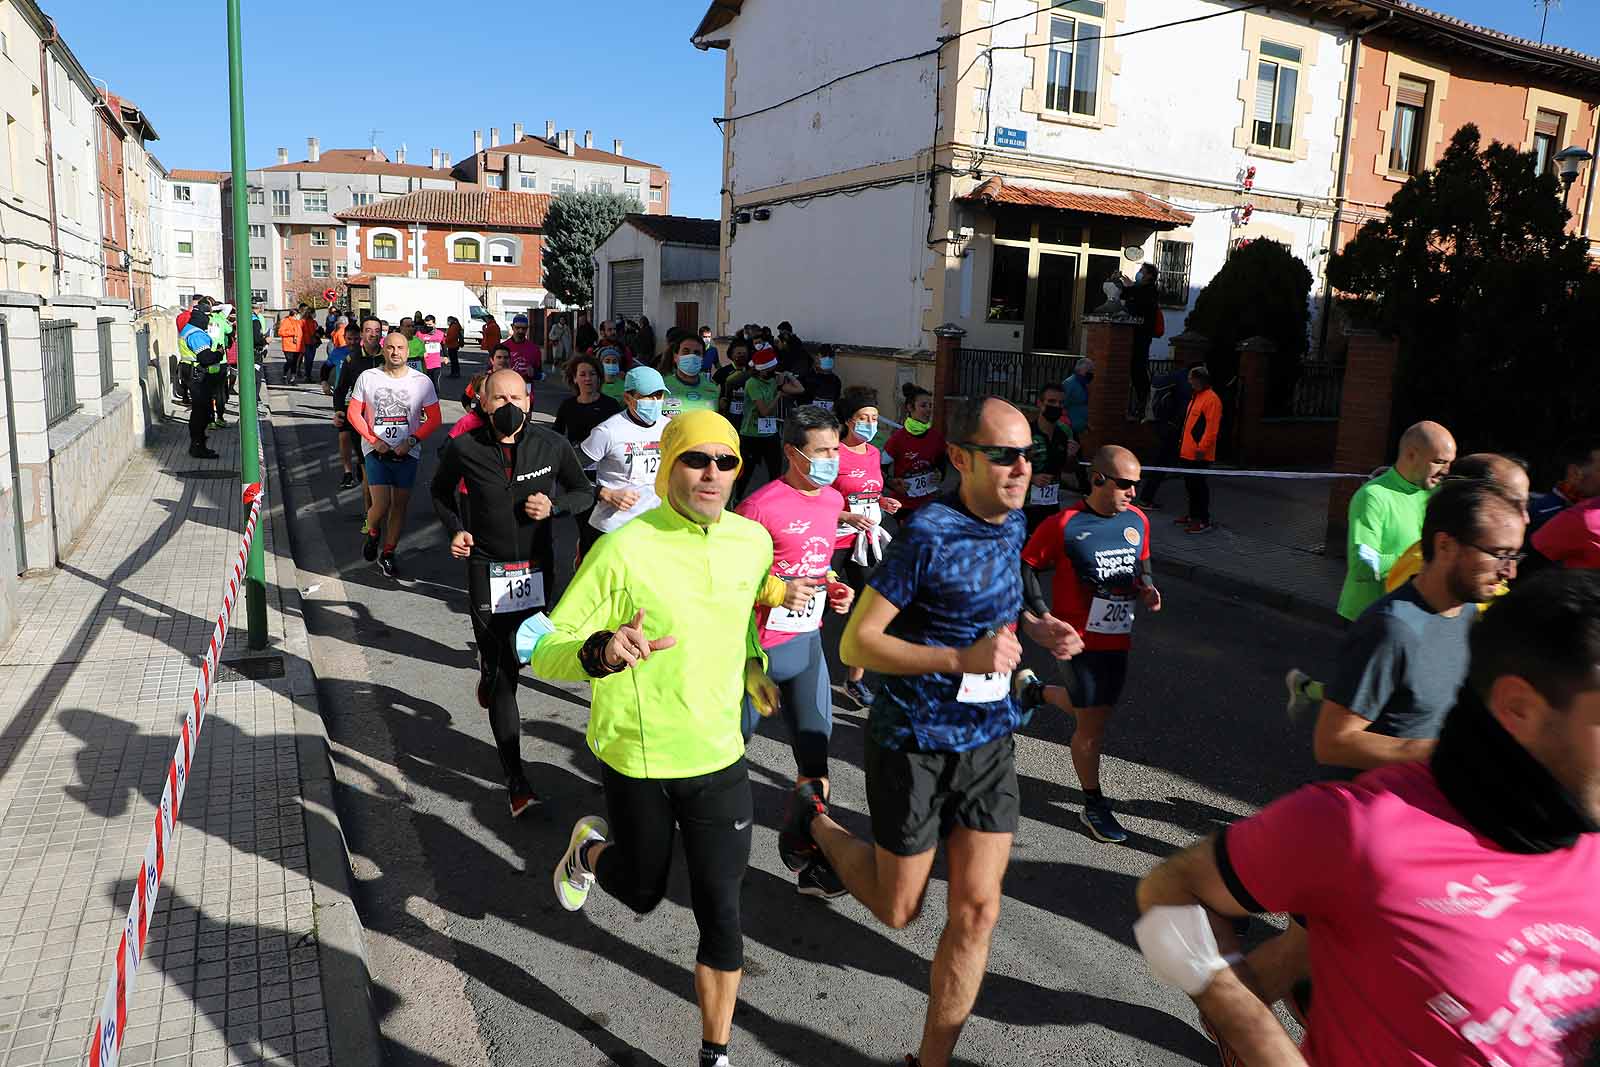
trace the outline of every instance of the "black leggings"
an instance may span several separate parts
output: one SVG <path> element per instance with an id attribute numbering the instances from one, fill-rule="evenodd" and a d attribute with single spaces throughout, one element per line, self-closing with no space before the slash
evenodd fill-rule
<path id="1" fill-rule="evenodd" d="M 292 376 L 297 375 L 301 359 L 301 353 L 285 351 L 284 356 L 285 378 Z"/>
<path id="2" fill-rule="evenodd" d="M 481 677 L 488 684 L 490 724 L 505 777 L 509 779 L 524 775 L 520 753 L 521 719 L 517 701 L 518 679 L 521 664 L 515 653 L 513 643 L 519 626 L 530 613 L 520 612 L 495 615 L 481 612 L 475 603 L 470 609 L 475 637 L 479 652 Z"/>
<path id="3" fill-rule="evenodd" d="M 783 454 L 781 436 L 751 437 L 740 435 L 740 448 L 743 465 L 735 487 L 734 500 L 741 499 L 745 496 L 756 470 L 758 460 L 764 464 L 769 480 L 776 480 L 783 473 Z"/>
<path id="4" fill-rule="evenodd" d="M 642 916 L 654 909 L 666 895 L 676 826 L 681 831 L 690 882 L 691 904 L 700 933 L 697 962 L 717 971 L 732 972 L 742 969 L 743 950 L 739 900 L 752 846 L 753 801 L 744 757 L 723 769 L 696 777 L 677 779 L 633 779 L 602 763 L 611 845 L 599 854 L 594 874 L 605 891 Z"/>

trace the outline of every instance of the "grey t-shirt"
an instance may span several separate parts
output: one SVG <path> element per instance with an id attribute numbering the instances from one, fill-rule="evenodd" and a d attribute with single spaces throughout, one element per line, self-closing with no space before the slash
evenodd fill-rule
<path id="1" fill-rule="evenodd" d="M 1368 607 L 1352 626 L 1341 647 L 1336 675 L 1324 695 L 1373 723 L 1371 731 L 1390 737 L 1437 739 L 1469 669 L 1468 637 L 1479 607 L 1469 603 L 1453 618 L 1434 612 L 1415 589 L 1414 582 L 1409 582 Z"/>

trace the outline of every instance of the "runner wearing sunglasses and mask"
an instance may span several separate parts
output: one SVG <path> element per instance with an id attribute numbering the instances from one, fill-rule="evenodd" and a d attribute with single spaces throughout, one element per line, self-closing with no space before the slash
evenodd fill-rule
<path id="1" fill-rule="evenodd" d="M 1085 651 L 1059 663 L 1063 686 L 1036 685 L 1036 693 L 1025 695 L 1025 702 L 1043 700 L 1077 717 L 1071 742 L 1072 761 L 1086 799 L 1080 819 L 1098 840 L 1116 844 L 1128 839 L 1101 790 L 1100 763 L 1107 723 L 1125 684 L 1134 618 L 1140 602 L 1151 611 L 1160 611 L 1162 599 L 1151 578 L 1148 519 L 1133 503 L 1142 471 L 1135 454 L 1120 446 L 1101 446 L 1091 464 L 1089 495 L 1045 520 L 1031 536 L 1023 552 L 1023 577 L 1029 608 L 1038 615 L 1050 610 L 1082 634 Z M 1038 571 L 1054 570 L 1050 606 L 1043 600 Z"/>

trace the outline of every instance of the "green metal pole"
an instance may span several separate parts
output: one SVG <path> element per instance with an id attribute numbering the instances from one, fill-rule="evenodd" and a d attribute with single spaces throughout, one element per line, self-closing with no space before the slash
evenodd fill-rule
<path id="1" fill-rule="evenodd" d="M 261 481 L 260 436 L 254 352 L 253 302 L 251 298 L 244 113 L 240 0 L 227 0 L 231 140 L 234 304 L 239 311 L 236 332 L 241 357 L 238 363 L 241 482 L 244 486 Z M 259 522 L 247 556 L 245 585 L 248 647 L 255 650 L 267 647 L 267 627 L 263 543 L 264 524 Z"/>

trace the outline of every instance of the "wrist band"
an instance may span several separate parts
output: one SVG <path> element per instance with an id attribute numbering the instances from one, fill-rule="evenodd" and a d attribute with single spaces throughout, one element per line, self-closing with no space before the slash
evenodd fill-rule
<path id="1" fill-rule="evenodd" d="M 593 678 L 603 678 L 621 672 L 626 666 L 612 666 L 605 661 L 605 648 L 616 631 L 602 630 L 593 634 L 585 641 L 578 654 L 579 661 L 586 674 Z"/>

